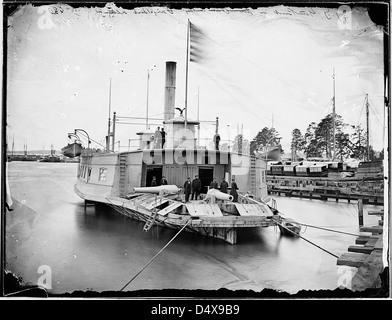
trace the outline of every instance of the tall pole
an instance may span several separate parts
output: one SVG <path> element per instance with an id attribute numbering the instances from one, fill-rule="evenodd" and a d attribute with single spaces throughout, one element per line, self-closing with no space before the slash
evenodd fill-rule
<path id="1" fill-rule="evenodd" d="M 109 96 L 109 108 L 108 125 L 108 134 L 107 136 L 106 147 L 108 153 L 110 150 L 110 138 L 111 134 L 110 130 L 111 124 L 111 94 L 112 78 L 110 78 Z"/>
<path id="2" fill-rule="evenodd" d="M 112 140 L 112 151 L 114 152 L 115 136 L 115 128 L 116 116 L 116 112 L 114 112 L 113 115 L 113 125 Z"/>
<path id="3" fill-rule="evenodd" d="M 336 100 L 335 95 L 336 91 L 335 86 L 335 70 L 333 67 L 333 154 L 332 156 L 334 161 L 335 157 L 335 129 L 336 131 L 335 124 L 336 106 Z"/>
<path id="4" fill-rule="evenodd" d="M 148 69 L 147 72 L 147 91 L 146 108 L 146 131 L 148 128 L 148 116 L 149 100 L 149 83 L 150 73 L 150 69 Z"/>
<path id="5" fill-rule="evenodd" d="M 188 18 L 187 33 L 187 41 L 186 66 L 186 73 L 185 92 L 185 132 L 187 128 L 187 109 L 188 111 L 187 105 L 188 87 L 188 74 L 189 56 L 189 44 L 190 38 L 189 40 L 190 34 L 190 22 Z"/>
<path id="6" fill-rule="evenodd" d="M 370 131 L 369 128 L 369 106 L 368 99 L 368 95 L 367 93 L 365 99 L 366 103 L 366 122 L 367 130 L 366 139 L 367 157 L 367 161 L 370 161 L 370 153 L 369 136 Z"/>
<path id="7" fill-rule="evenodd" d="M 200 96 L 199 85 L 198 87 L 198 93 L 197 97 L 198 95 L 197 106 L 197 114 L 198 130 L 198 138 L 197 136 L 198 145 L 200 145 L 200 129 L 199 114 L 199 94 Z"/>

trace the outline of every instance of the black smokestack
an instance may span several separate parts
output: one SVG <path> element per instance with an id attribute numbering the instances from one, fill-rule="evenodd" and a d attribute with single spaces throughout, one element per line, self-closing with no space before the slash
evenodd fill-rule
<path id="1" fill-rule="evenodd" d="M 175 97 L 176 75 L 176 62 L 171 61 L 167 61 L 169 62 L 166 62 L 166 72 L 165 93 L 164 116 L 165 121 L 173 118 L 174 116 Z"/>

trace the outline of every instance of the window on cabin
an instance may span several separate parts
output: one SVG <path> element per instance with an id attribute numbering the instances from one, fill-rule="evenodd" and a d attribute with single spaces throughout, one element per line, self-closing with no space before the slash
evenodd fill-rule
<path id="1" fill-rule="evenodd" d="M 99 171 L 99 181 L 104 181 L 106 180 L 106 176 L 107 168 L 100 168 Z"/>
<path id="2" fill-rule="evenodd" d="M 87 178 L 89 181 L 91 174 L 92 169 L 90 166 L 88 169 L 88 174 Z"/>

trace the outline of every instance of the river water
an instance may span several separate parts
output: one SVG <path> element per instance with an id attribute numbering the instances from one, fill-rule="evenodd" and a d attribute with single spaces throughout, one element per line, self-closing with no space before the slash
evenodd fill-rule
<path id="1" fill-rule="evenodd" d="M 28 283 L 37 284 L 46 275 L 45 284 L 50 292 L 57 294 L 82 290 L 92 290 L 96 291 L 119 290 L 148 263 L 151 258 L 174 236 L 177 231 L 154 226 L 147 232 L 143 232 L 143 223 L 122 216 L 107 206 L 88 206 L 85 211 L 83 200 L 76 195 L 73 189 L 76 181 L 77 163 L 12 162 L 8 164 L 8 174 L 14 210 L 6 214 L 6 269 L 11 271 Z M 238 234 L 238 243 L 233 245 L 217 240 L 185 232 L 180 234 L 126 289 L 130 291 L 144 289 L 193 289 L 216 290 L 222 288 L 234 290 L 252 290 L 258 292 L 265 288 L 294 293 L 303 289 L 308 290 L 333 289 L 345 284 L 341 275 L 356 271 L 355 268 L 337 266 L 335 257 L 301 239 L 282 236 L 277 228 L 270 227 L 243 231 Z M 357 203 L 300 199 L 274 196 L 280 211 L 299 222 L 352 233 L 359 233 Z M 349 246 L 355 244 L 355 236 L 334 233 L 308 227 L 302 236 L 338 256 L 346 252 Z M 364 214 L 364 224 L 377 224 L 378 217 Z M 365 205 L 364 211 L 381 209 L 380 206 Z"/>

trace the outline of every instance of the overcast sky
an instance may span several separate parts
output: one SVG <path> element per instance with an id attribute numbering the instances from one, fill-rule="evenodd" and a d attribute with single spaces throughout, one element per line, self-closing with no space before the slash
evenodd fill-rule
<path id="1" fill-rule="evenodd" d="M 103 143 L 107 133 L 109 81 L 112 77 L 112 109 L 119 116 L 145 117 L 147 94 L 147 68 L 157 65 L 150 73 L 149 90 L 149 116 L 163 118 L 165 75 L 165 61 L 177 61 L 176 106 L 183 108 L 185 99 L 186 36 L 188 19 L 206 35 L 201 48 L 205 57 L 201 63 L 189 63 L 188 118 L 197 119 L 198 87 L 200 92 L 199 105 L 200 119 L 212 121 L 219 115 L 222 140 L 233 138 L 237 127 L 243 125 L 246 137 L 251 140 L 262 128 L 274 126 L 280 134 L 284 150 L 289 153 L 292 129 L 298 128 L 304 133 L 310 122 L 318 122 L 332 111 L 333 84 L 332 73 L 334 68 L 336 75 L 336 111 L 349 124 L 365 124 L 364 98 L 368 92 L 370 100 L 371 142 L 376 150 L 381 150 L 383 133 L 383 31 L 371 21 L 365 8 L 354 7 L 344 15 L 342 8 L 332 9 L 279 6 L 254 9 L 218 10 L 168 10 L 162 7 L 128 10 L 117 8 L 73 8 L 66 5 L 58 6 L 49 13 L 48 9 L 27 5 L 22 7 L 9 18 L 8 39 L 8 81 L 7 85 L 8 141 L 10 146 L 14 135 L 16 150 L 22 150 L 25 140 L 29 150 L 49 148 L 52 143 L 57 151 L 69 142 L 67 134 L 77 128 L 85 129 L 93 139 Z M 127 150 L 128 140 L 136 138 L 135 133 L 146 126 L 118 124 L 116 140 L 121 140 L 122 151 Z M 203 122 L 201 137 L 212 138 L 215 129 L 212 124 Z"/>

